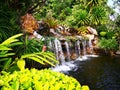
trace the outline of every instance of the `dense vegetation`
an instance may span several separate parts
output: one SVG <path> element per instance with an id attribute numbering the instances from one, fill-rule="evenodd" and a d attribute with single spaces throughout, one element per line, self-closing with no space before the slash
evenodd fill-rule
<path id="1" fill-rule="evenodd" d="M 55 60 L 55 58 L 54 54 L 47 50 L 47 51 L 43 52 L 42 49 L 45 43 L 41 40 L 33 40 L 35 39 L 28 40 L 28 39 L 27 35 L 23 35 L 18 33 L 22 33 L 21 22 L 20 23 L 21 16 L 25 15 L 27 13 L 33 14 L 35 18 L 39 21 L 39 20 L 43 20 L 47 23 L 48 27 L 50 27 L 54 28 L 58 24 L 76 29 L 77 31 L 82 30 L 82 32 L 86 32 L 85 31 L 82 27 L 90 26 L 96 29 L 99 35 L 100 40 L 99 43 L 100 47 L 109 50 L 120 50 L 120 15 L 115 13 L 115 11 L 111 8 L 107 6 L 107 0 L 1 0 L 0 3 L 0 71 L 3 71 L 12 72 L 16 70 L 22 70 L 25 66 L 29 68 L 33 67 L 33 63 L 35 62 L 39 62 L 40 63 L 39 67 L 42 64 L 46 65 L 46 63 L 50 64 L 50 65 L 54 66 L 55 63 L 59 63 Z M 119 7 L 119 0 L 115 0 L 113 4 Z M 17 80 L 16 82 L 11 83 L 18 84 Z M 109 17 L 115 17 L 111 19 Z M 1 80 L 0 82 L 0 87 L 1 85 Z M 30 67 L 28 66 L 31 65 Z M 17 88 L 19 87 L 14 87 Z"/>
<path id="2" fill-rule="evenodd" d="M 6 72 L 2 72 L 2 76 L 0 76 L 0 84 L 1 90 L 34 90 L 32 89 L 37 90 L 89 90 L 89 87 L 85 85 L 86 86 L 81 86 L 77 80 L 71 77 L 69 77 L 61 73 L 55 72 L 50 70 L 44 69 L 46 70 L 41 70 L 39 71 L 35 69 L 30 69 L 32 70 L 24 69 L 26 70 L 18 71 L 16 73 L 16 71 L 11 74 Z"/>
<path id="3" fill-rule="evenodd" d="M 111 39 L 113 37 L 118 40 L 120 35 L 119 24 L 119 15 L 116 16 L 115 15 L 115 11 L 109 7 L 107 5 L 107 0 L 66 0 L 25 0 L 27 1 L 21 0 L 22 1 L 16 0 L 8 0 L 6 1 L 2 0 L 0 3 L 1 6 L 0 13 L 1 20 L 0 21 L 1 22 L 0 29 L 0 42 L 4 41 L 6 39 L 11 36 L 19 33 L 22 31 L 20 25 L 20 18 L 21 16 L 27 14 L 25 13 L 30 13 L 34 15 L 34 16 L 37 20 L 41 20 L 47 18 L 47 19 L 52 17 L 53 21 L 56 21 L 50 23 L 65 25 L 66 26 L 72 27 L 78 30 L 82 27 L 85 26 L 90 26 L 95 28 L 98 32 L 98 33 L 103 32 L 107 32 L 106 36 L 103 38 L 107 39 Z M 114 1 L 114 5 L 119 7 L 119 2 L 120 1 L 116 0 Z M 115 19 L 114 21 L 110 20 L 109 16 L 113 17 L 114 15 L 115 17 Z M 48 20 L 45 22 L 49 22 Z M 57 23 L 56 22 L 57 20 Z"/>

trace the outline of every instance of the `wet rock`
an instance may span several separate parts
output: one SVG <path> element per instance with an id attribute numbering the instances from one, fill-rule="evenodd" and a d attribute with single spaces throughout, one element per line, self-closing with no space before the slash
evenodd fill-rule
<path id="1" fill-rule="evenodd" d="M 120 51 L 117 51 L 116 54 L 119 55 L 120 55 Z"/>
<path id="2" fill-rule="evenodd" d="M 70 58 L 73 60 L 75 60 L 77 58 L 77 54 L 76 53 L 72 53 Z"/>

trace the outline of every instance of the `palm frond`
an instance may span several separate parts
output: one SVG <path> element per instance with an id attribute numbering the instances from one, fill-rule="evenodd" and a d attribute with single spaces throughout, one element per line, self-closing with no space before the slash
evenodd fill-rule
<path id="1" fill-rule="evenodd" d="M 44 65 L 46 63 L 51 64 L 49 65 L 56 66 L 52 63 L 58 63 L 58 62 L 55 57 L 54 55 L 49 52 L 41 52 L 37 53 L 29 54 L 23 55 L 22 54 L 21 59 L 30 59 L 35 61 Z"/>
<path id="2" fill-rule="evenodd" d="M 3 45 L 8 45 L 14 42 L 20 41 L 19 40 L 15 38 L 17 38 L 23 35 L 24 34 L 18 34 L 16 35 L 15 35 L 9 38 L 0 44 Z"/>
<path id="3" fill-rule="evenodd" d="M 9 38 L 0 44 L 0 59 L 1 57 L 0 62 L 1 70 L 7 70 L 8 66 L 9 68 L 10 66 L 14 61 L 13 62 L 11 56 L 15 55 L 15 53 L 11 52 L 12 48 L 10 47 L 15 46 L 23 43 L 19 42 L 19 40 L 15 38 L 21 37 L 20 36 L 23 34 L 18 34 L 16 35 L 15 35 Z"/>
<path id="4" fill-rule="evenodd" d="M 12 49 L 2 45 L 0 45 L 0 50 L 12 50 Z"/>

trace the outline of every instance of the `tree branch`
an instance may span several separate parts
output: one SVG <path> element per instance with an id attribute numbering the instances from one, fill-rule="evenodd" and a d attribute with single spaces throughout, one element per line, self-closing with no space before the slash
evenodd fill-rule
<path id="1" fill-rule="evenodd" d="M 45 4 L 47 0 L 42 0 L 42 2 L 38 2 L 36 5 L 32 7 L 27 10 L 27 13 L 31 13 L 35 12 L 35 9 L 39 6 L 43 7 Z"/>

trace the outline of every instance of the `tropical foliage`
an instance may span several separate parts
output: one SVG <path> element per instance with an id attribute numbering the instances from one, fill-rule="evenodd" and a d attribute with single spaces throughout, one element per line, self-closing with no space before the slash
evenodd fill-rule
<path id="1" fill-rule="evenodd" d="M 41 52 L 42 50 L 43 44 L 44 46 L 44 41 L 40 40 L 36 40 L 35 38 L 31 39 L 28 39 L 28 35 L 24 36 L 26 37 L 21 37 L 20 40 L 23 44 L 19 45 L 18 47 L 14 47 L 14 50 L 17 56 L 21 56 L 21 55 L 33 53 L 37 52 Z"/>
<path id="2" fill-rule="evenodd" d="M 109 0 L 1 0 L 0 3 L 0 71 L 12 71 L 17 70 L 19 71 L 16 71 L 11 74 L 6 72 L 2 72 L 1 76 L 0 77 L 0 89 L 14 90 L 25 89 L 30 90 L 34 89 L 39 90 L 45 89 L 46 90 L 48 89 L 53 90 L 60 90 L 64 89 L 69 90 L 73 89 L 82 90 L 89 90 L 88 86 L 83 86 L 81 87 L 78 82 L 74 79 L 72 78 L 68 79 L 67 77 L 62 74 L 59 75 L 58 73 L 50 71 L 51 70 L 43 70 L 39 71 L 34 69 L 29 70 L 25 68 L 27 63 L 25 62 L 28 62 L 34 61 L 44 65 L 47 63 L 53 66 L 54 66 L 55 63 L 58 63 L 55 58 L 54 54 L 48 51 L 44 52 L 42 52 L 42 48 L 44 44 L 44 42 L 40 40 L 33 39 L 29 40 L 27 36 L 23 37 L 19 37 L 23 35 L 21 34 L 17 34 L 22 32 L 20 25 L 20 18 L 21 16 L 26 14 L 27 13 L 33 14 L 37 20 L 39 20 L 43 19 L 47 24 L 49 28 L 54 28 L 57 26 L 58 22 L 61 24 L 65 24 L 69 26 L 78 30 L 78 34 L 85 33 L 87 32 L 85 27 L 87 26 L 91 26 L 97 29 L 100 36 L 100 38 L 99 47 L 108 50 L 117 50 L 119 45 L 120 48 L 120 17 L 119 15 L 114 18 L 111 18 L 114 20 L 109 20 L 109 15 L 113 13 L 111 9 L 107 7 L 107 1 Z M 114 5 L 119 7 L 119 0 L 114 0 Z M 27 64 L 30 65 L 29 63 Z"/>
<path id="3" fill-rule="evenodd" d="M 0 62 L 0 66 L 1 70 L 7 70 L 7 69 L 11 67 L 9 66 L 11 66 L 16 62 L 12 61 L 12 57 L 10 57 L 16 54 L 12 52 L 13 49 L 12 48 L 13 46 L 17 46 L 23 43 L 18 41 L 20 40 L 16 39 L 22 35 L 23 34 L 19 34 L 14 36 L 13 36 L 6 40 L 0 44 L 0 59 L 1 57 Z"/>
<path id="4" fill-rule="evenodd" d="M 49 11 L 46 16 L 43 20 L 49 27 L 49 28 L 53 28 L 57 27 L 58 23 L 57 19 L 54 18 L 51 11 Z"/>
<path id="5" fill-rule="evenodd" d="M 117 50 L 118 48 L 118 43 L 115 38 L 109 39 L 102 38 L 99 43 L 99 47 L 100 47 L 106 50 Z"/>
<path id="6" fill-rule="evenodd" d="M 16 13 L 17 12 L 12 11 L 12 12 L 11 14 L 10 8 L 3 6 L 5 7 L 1 7 L 4 9 L 0 9 L 0 24 L 1 22 L 0 27 L 0 42 L 2 42 L 11 36 L 12 36 L 19 33 L 20 32 L 20 28 L 18 24 L 17 23 L 18 17 Z"/>
<path id="7" fill-rule="evenodd" d="M 41 70 L 39 71 L 35 69 L 30 69 L 32 70 L 24 69 L 26 70 L 18 71 L 16 73 L 16 71 L 11 74 L 3 71 L 1 75 L 0 76 L 0 84 L 1 90 L 34 90 L 32 89 L 37 90 L 89 90 L 89 87 L 85 85 L 86 86 L 81 86 L 77 80 L 72 77 L 69 77 L 61 73 L 55 72 L 50 70 L 44 69 L 46 70 Z"/>
<path id="8" fill-rule="evenodd" d="M 58 63 L 55 58 L 54 54 L 50 52 L 41 52 L 43 51 L 39 52 L 36 52 L 28 54 L 28 53 L 23 54 L 18 56 L 17 58 L 16 53 L 13 53 L 13 46 L 15 46 L 20 47 L 18 46 L 24 43 L 20 42 L 19 43 L 19 39 L 16 39 L 22 35 L 23 34 L 17 34 L 19 35 L 15 35 L 9 38 L 0 44 L 0 55 L 1 59 L 0 60 L 0 64 L 1 70 L 12 70 L 19 69 L 16 67 L 16 63 L 20 60 L 22 60 L 21 62 L 25 61 L 24 62 L 26 61 L 24 60 L 32 60 L 37 62 L 43 64 L 47 63 L 53 66 L 54 66 L 55 63 Z M 22 67 L 25 65 L 22 63 L 20 64 L 18 65 Z"/>

